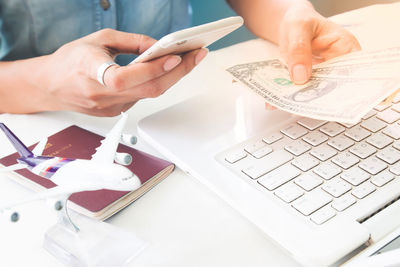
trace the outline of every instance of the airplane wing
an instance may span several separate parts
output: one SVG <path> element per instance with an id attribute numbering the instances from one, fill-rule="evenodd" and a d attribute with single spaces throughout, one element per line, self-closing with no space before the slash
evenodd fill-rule
<path id="1" fill-rule="evenodd" d="M 26 168 L 26 166 L 22 164 L 17 163 L 17 164 L 12 165 L 7 167 L 1 168 L 0 169 L 0 173 L 12 172 L 13 171 L 22 169 Z"/>
<path id="2" fill-rule="evenodd" d="M 47 136 L 46 138 L 42 139 L 35 147 L 32 151 L 33 154 L 37 156 L 43 155 L 42 154 L 45 148 L 48 141 L 48 140 Z"/>
<path id="3" fill-rule="evenodd" d="M 96 161 L 100 163 L 113 163 L 115 158 L 115 154 L 119 143 L 121 139 L 121 135 L 125 125 L 128 117 L 125 113 L 121 113 L 122 117 L 120 119 L 102 141 L 100 146 L 96 149 L 96 153 L 92 155 L 92 161 Z"/>
<path id="4" fill-rule="evenodd" d="M 22 205 L 33 201 L 44 200 L 52 198 L 61 197 L 60 201 L 63 200 L 71 194 L 77 192 L 88 191 L 92 191 L 102 189 L 102 188 L 98 186 L 94 186 L 90 185 L 91 186 L 59 186 L 39 192 L 40 193 L 35 193 L 25 198 L 20 199 L 13 201 L 8 202 L 10 203 L 0 203 L 0 212 L 6 210 L 11 209 L 16 206 Z"/>

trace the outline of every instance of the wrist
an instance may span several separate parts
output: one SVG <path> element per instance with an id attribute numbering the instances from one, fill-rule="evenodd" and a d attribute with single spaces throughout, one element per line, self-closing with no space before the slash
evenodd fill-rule
<path id="1" fill-rule="evenodd" d="M 47 55 L 33 58 L 26 60 L 24 65 L 22 69 L 24 74 L 25 72 L 24 78 L 25 82 L 32 90 L 39 91 L 47 91 L 48 86 L 47 82 L 49 79 L 49 73 L 48 68 L 46 63 L 50 56 Z"/>
<path id="2" fill-rule="evenodd" d="M 317 31 L 318 25 L 320 21 L 326 19 L 316 11 L 313 6 L 309 1 L 305 0 L 296 1 L 291 5 L 287 8 L 280 22 L 279 28 L 280 38 L 279 36 L 280 43 L 283 41 L 287 41 L 285 37 L 288 33 L 292 31 L 293 27 L 295 28 L 302 27 L 309 30 L 314 33 Z"/>
<path id="3" fill-rule="evenodd" d="M 5 106 L 2 110 L 3 112 L 16 113 L 32 113 L 44 111 L 46 108 L 46 104 L 43 97 L 46 96 L 46 89 L 43 82 L 42 75 L 45 66 L 44 66 L 42 57 L 37 57 L 35 58 L 27 59 L 8 62 L 4 67 L 4 75 L 1 75 L 1 81 L 5 82 L 2 87 L 3 93 L 7 102 Z"/>
<path id="4" fill-rule="evenodd" d="M 321 16 L 314 8 L 314 7 L 310 1 L 306 0 L 302 0 L 298 1 L 295 1 L 293 4 L 289 5 L 284 15 L 284 17 L 291 16 L 291 14 L 295 14 L 298 18 L 314 16 Z"/>
<path id="5" fill-rule="evenodd" d="M 297 0 L 299 1 L 295 1 L 292 5 L 290 5 L 289 9 L 292 8 L 300 8 L 306 10 L 308 12 L 316 12 L 313 5 L 310 1 L 306 0 Z"/>

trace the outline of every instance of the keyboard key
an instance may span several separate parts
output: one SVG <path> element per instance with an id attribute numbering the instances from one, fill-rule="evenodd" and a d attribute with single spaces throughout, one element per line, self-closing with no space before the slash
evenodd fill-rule
<path id="1" fill-rule="evenodd" d="M 243 172 L 251 178 L 256 179 L 265 174 L 273 170 L 291 160 L 292 160 L 293 156 L 289 153 L 283 150 L 277 150 L 264 157 L 245 168 L 241 171 Z"/>
<path id="2" fill-rule="evenodd" d="M 392 109 L 387 109 L 382 112 L 381 112 L 376 116 L 379 120 L 380 119 L 385 122 L 390 124 L 400 119 L 400 113 L 397 112 Z"/>
<path id="3" fill-rule="evenodd" d="M 337 151 L 331 147 L 325 144 L 323 144 L 311 150 L 310 154 L 322 161 L 324 161 L 336 155 L 337 153 Z"/>
<path id="4" fill-rule="evenodd" d="M 279 132 L 274 132 L 269 134 L 263 138 L 263 141 L 268 144 L 272 144 L 279 140 L 283 138 L 283 135 Z"/>
<path id="5" fill-rule="evenodd" d="M 305 117 L 301 119 L 296 123 L 298 123 L 303 126 L 312 131 L 328 122 L 327 121 L 323 121 L 309 118 Z"/>
<path id="6" fill-rule="evenodd" d="M 350 194 L 346 194 L 337 199 L 336 199 L 332 202 L 331 206 L 338 211 L 343 211 L 357 202 L 355 198 L 351 195 Z"/>
<path id="7" fill-rule="evenodd" d="M 359 168 L 359 167 L 356 166 L 348 170 L 341 174 L 341 178 L 353 185 L 356 186 L 360 185 L 362 183 L 370 178 L 370 175 L 366 172 Z"/>
<path id="8" fill-rule="evenodd" d="M 397 149 L 398 150 L 400 150 L 400 141 L 396 141 L 393 143 L 393 147 Z"/>
<path id="9" fill-rule="evenodd" d="M 290 152 L 296 156 L 298 156 L 306 152 L 311 149 L 311 146 L 301 140 L 297 140 L 292 142 L 283 148 Z"/>
<path id="10" fill-rule="evenodd" d="M 267 145 L 263 142 L 261 141 L 257 141 L 246 145 L 244 148 L 245 151 L 251 154 L 252 153 L 256 151 L 265 146 Z"/>
<path id="11" fill-rule="evenodd" d="M 392 103 L 396 104 L 396 103 L 400 102 L 400 93 L 399 93 L 393 98 Z"/>
<path id="12" fill-rule="evenodd" d="M 293 202 L 292 207 L 294 208 L 304 215 L 307 216 L 311 214 L 317 210 L 321 208 L 332 201 L 332 197 L 327 193 L 321 190 L 317 189 L 305 195 L 304 195 Z"/>
<path id="13" fill-rule="evenodd" d="M 375 186 L 373 185 L 368 181 L 360 185 L 354 189 L 353 188 L 352 195 L 353 195 L 358 198 L 361 199 L 365 197 L 370 194 L 376 190 Z"/>
<path id="14" fill-rule="evenodd" d="M 396 175 L 400 175 L 400 162 L 397 163 L 392 166 L 390 166 L 389 171 L 395 174 Z"/>
<path id="15" fill-rule="evenodd" d="M 287 136 L 293 139 L 297 139 L 308 133 L 308 131 L 303 127 L 297 124 L 292 124 L 290 125 L 284 129 L 281 130 L 282 133 Z"/>
<path id="16" fill-rule="evenodd" d="M 328 162 L 321 164 L 313 170 L 314 172 L 326 180 L 328 180 L 339 174 L 342 170 L 340 168 L 333 164 Z"/>
<path id="17" fill-rule="evenodd" d="M 312 173 L 306 173 L 301 175 L 294 180 L 294 184 L 295 183 L 304 189 L 304 190 L 309 191 L 313 189 L 323 183 L 323 180 L 319 177 L 316 175 Z"/>
<path id="18" fill-rule="evenodd" d="M 373 108 L 376 110 L 381 112 L 382 111 L 390 107 L 392 104 L 390 103 L 384 104 L 383 102 L 379 104 L 375 107 Z"/>
<path id="19" fill-rule="evenodd" d="M 330 140 L 327 144 L 336 149 L 340 151 L 342 151 L 348 148 L 353 145 L 354 145 L 354 141 L 347 137 L 343 135 L 339 135 Z"/>
<path id="20" fill-rule="evenodd" d="M 335 216 L 336 214 L 336 213 L 331 207 L 327 206 L 317 211 L 310 217 L 311 221 L 312 221 L 318 225 L 320 225 L 324 223 Z"/>
<path id="21" fill-rule="evenodd" d="M 396 104 L 392 106 L 392 109 L 398 112 L 400 112 L 400 103 L 398 104 Z"/>
<path id="22" fill-rule="evenodd" d="M 248 154 L 244 151 L 240 149 L 241 150 L 234 151 L 226 155 L 225 160 L 230 163 L 232 164 L 246 157 L 247 155 Z"/>
<path id="23" fill-rule="evenodd" d="M 317 146 L 328 140 L 328 137 L 324 134 L 320 132 L 316 131 L 312 132 L 311 132 L 304 136 L 303 137 L 302 139 L 313 146 Z"/>
<path id="24" fill-rule="evenodd" d="M 377 186 L 380 187 L 386 184 L 395 178 L 393 174 L 386 170 L 382 172 L 373 177 L 372 176 L 371 183 L 372 183 Z"/>
<path id="25" fill-rule="evenodd" d="M 377 157 L 381 159 L 387 163 L 392 165 L 393 164 L 400 160 L 400 152 L 394 148 L 392 147 L 387 147 L 384 149 L 379 151 L 376 155 Z"/>
<path id="26" fill-rule="evenodd" d="M 291 180 L 296 177 L 301 173 L 298 169 L 293 166 L 289 164 L 287 164 L 278 168 L 262 177 L 257 182 L 269 190 L 274 190 L 280 186 Z"/>
<path id="27" fill-rule="evenodd" d="M 381 160 L 373 156 L 371 157 L 366 159 L 362 162 L 359 165 L 359 167 L 371 174 L 374 175 L 387 168 L 387 164 Z"/>
<path id="28" fill-rule="evenodd" d="M 288 203 L 289 203 L 293 201 L 298 198 L 304 194 L 302 190 L 296 185 L 292 183 L 288 183 L 278 188 L 274 193 L 274 194 L 284 201 Z"/>
<path id="29" fill-rule="evenodd" d="M 359 158 L 348 152 L 343 152 L 345 153 L 341 153 L 333 158 L 332 161 L 333 162 L 339 166 L 345 169 L 347 169 L 356 164 L 360 161 Z"/>
<path id="30" fill-rule="evenodd" d="M 363 142 L 356 144 L 348 150 L 350 151 L 350 152 L 359 157 L 363 159 L 364 159 L 375 153 L 377 151 L 376 148 L 364 142 Z"/>
<path id="31" fill-rule="evenodd" d="M 371 118 L 366 120 L 361 123 L 361 126 L 366 129 L 372 132 L 377 132 L 382 129 L 386 127 L 386 123 L 374 117 Z"/>
<path id="32" fill-rule="evenodd" d="M 348 183 L 337 177 L 334 178 L 324 184 L 321 188 L 336 198 L 351 190 L 352 188 Z"/>
<path id="33" fill-rule="evenodd" d="M 267 155 L 273 151 L 273 149 L 272 148 L 268 146 L 265 146 L 251 153 L 251 155 L 258 159 L 259 159 Z"/>
<path id="34" fill-rule="evenodd" d="M 345 127 L 344 127 L 337 123 L 333 122 L 328 122 L 328 123 L 321 127 L 320 130 L 322 132 L 332 137 L 333 137 L 345 131 Z"/>
<path id="35" fill-rule="evenodd" d="M 372 117 L 377 114 L 377 111 L 373 110 L 370 110 L 367 114 L 362 117 L 362 120 L 366 120 Z"/>
<path id="36" fill-rule="evenodd" d="M 381 133 L 377 133 L 366 139 L 366 142 L 378 148 L 379 149 L 381 149 L 392 143 L 393 141 L 391 138 Z"/>
<path id="37" fill-rule="evenodd" d="M 400 125 L 398 124 L 392 124 L 394 125 L 389 125 L 381 132 L 392 138 L 397 140 L 400 139 Z"/>
<path id="38" fill-rule="evenodd" d="M 294 159 L 291 163 L 295 166 L 301 170 L 305 172 L 318 165 L 319 163 L 319 161 L 315 158 L 310 155 L 306 154 L 304 154 Z"/>
<path id="39" fill-rule="evenodd" d="M 347 130 L 345 133 L 346 136 L 349 137 L 355 141 L 359 142 L 360 141 L 371 135 L 371 133 L 367 130 L 359 126 L 357 126 Z"/>
<path id="40" fill-rule="evenodd" d="M 360 121 L 356 123 L 344 123 L 338 122 L 338 123 L 347 128 L 351 128 L 358 124 Z"/>

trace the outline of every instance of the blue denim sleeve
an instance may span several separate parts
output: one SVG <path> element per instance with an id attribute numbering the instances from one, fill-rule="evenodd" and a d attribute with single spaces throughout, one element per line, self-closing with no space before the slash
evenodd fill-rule
<path id="1" fill-rule="evenodd" d="M 104 28 L 111 28 L 127 32 L 140 33 L 145 34 L 157 39 L 170 32 L 189 26 L 190 22 L 189 5 L 188 0 L 0 0 L 0 60 L 13 60 L 50 54 L 64 44 Z M 119 62 L 123 64 L 130 61 L 132 57 L 121 57 Z"/>

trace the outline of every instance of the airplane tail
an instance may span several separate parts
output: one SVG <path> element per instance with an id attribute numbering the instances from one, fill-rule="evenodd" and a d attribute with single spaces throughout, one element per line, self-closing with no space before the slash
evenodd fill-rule
<path id="1" fill-rule="evenodd" d="M 14 134 L 4 123 L 0 123 L 0 127 L 1 129 L 6 135 L 21 157 L 28 157 L 33 156 L 33 153 L 17 138 Z"/>

